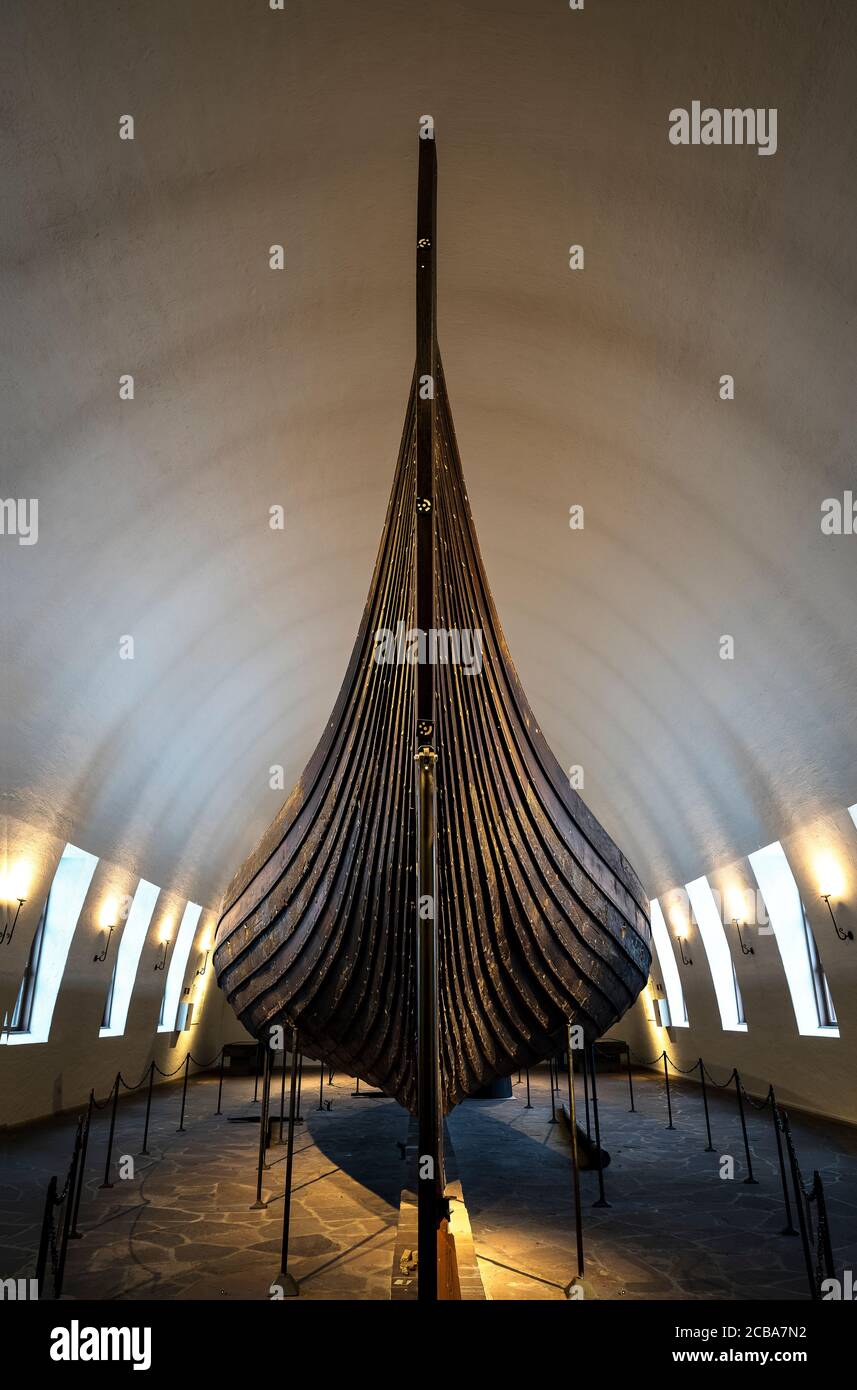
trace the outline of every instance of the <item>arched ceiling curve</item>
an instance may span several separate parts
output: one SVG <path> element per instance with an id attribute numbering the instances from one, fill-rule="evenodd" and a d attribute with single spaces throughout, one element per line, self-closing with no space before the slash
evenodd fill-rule
<path id="1" fill-rule="evenodd" d="M 413 360 L 413 236 L 417 116 L 432 112 L 439 132 L 439 337 L 470 494 L 493 594 L 526 690 L 560 763 L 584 767 L 584 796 L 655 894 L 857 799 L 854 626 L 857 537 L 821 535 L 820 502 L 854 485 L 857 242 L 854 192 L 857 11 L 821 0 L 764 6 L 589 1 L 579 14 L 558 3 L 294 3 L 279 13 L 241 3 L 9 4 L 2 15 L 6 67 L 2 317 L 5 325 L 3 495 L 40 498 L 39 544 L 2 546 L 5 697 L 11 717 L 3 754 L 7 809 L 209 905 L 280 806 L 268 769 L 281 763 L 289 790 L 329 716 L 359 621 L 390 487 Z M 693 101 L 778 108 L 779 150 L 673 148 L 667 140 L 668 112 Z M 135 374 L 135 401 L 118 401 L 120 373 Z M 584 244 L 586 271 L 568 270 L 569 244 Z M 267 269 L 270 244 L 285 245 L 285 271 Z M 723 372 L 736 377 L 735 402 L 717 399 Z M 268 530 L 268 507 L 285 506 L 285 532 Z M 118 118 L 135 115 L 134 143 L 118 140 Z M 121 635 L 135 636 L 135 661 L 118 660 Z M 569 531 L 568 510 L 584 505 L 585 530 Z M 735 636 L 735 661 L 718 657 L 723 633 Z"/>

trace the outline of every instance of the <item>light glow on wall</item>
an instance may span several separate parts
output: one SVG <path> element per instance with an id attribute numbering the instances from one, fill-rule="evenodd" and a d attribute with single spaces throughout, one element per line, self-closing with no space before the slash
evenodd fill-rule
<path id="1" fill-rule="evenodd" d="M 805 1036 L 840 1037 L 836 1025 L 821 1026 L 809 951 L 807 943 L 807 927 L 800 893 L 781 844 L 776 841 L 749 855 L 749 860 L 765 901 L 772 929 L 784 969 L 799 1033 Z"/>
<path id="2" fill-rule="evenodd" d="M 671 1023 L 674 1027 L 689 1027 L 686 1006 L 680 978 L 668 931 L 661 907 L 657 899 L 652 899 L 650 903 L 650 911 L 653 940 L 669 1008 Z"/>
<path id="3" fill-rule="evenodd" d="M 11 903 L 21 900 L 26 901 L 28 897 L 33 875 L 32 865 L 25 859 L 18 859 L 0 875 L 0 901 Z"/>
<path id="4" fill-rule="evenodd" d="M 694 917 L 697 923 L 710 970 L 723 1030 L 747 1032 L 747 1025 L 743 1018 L 743 1008 L 731 954 L 718 908 L 707 878 L 704 876 L 686 885 Z"/>

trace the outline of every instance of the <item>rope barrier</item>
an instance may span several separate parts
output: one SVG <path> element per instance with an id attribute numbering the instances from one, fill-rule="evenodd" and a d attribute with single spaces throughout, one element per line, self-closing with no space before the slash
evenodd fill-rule
<path id="1" fill-rule="evenodd" d="M 632 1113 L 636 1111 L 631 1070 L 631 1062 L 644 1069 L 653 1069 L 663 1062 L 665 1095 L 669 1120 L 668 1129 L 674 1129 L 669 1080 L 669 1067 L 682 1076 L 689 1076 L 698 1071 L 705 1115 L 707 1143 L 706 1152 L 713 1152 L 706 1080 L 716 1089 L 725 1090 L 734 1086 L 745 1151 L 748 1176 L 743 1181 L 756 1186 L 744 1107 L 744 1101 L 759 1114 L 771 1108 L 786 1218 L 783 1235 L 801 1237 L 811 1299 L 820 1299 L 823 1278 L 835 1278 L 835 1268 L 823 1181 L 818 1170 L 814 1170 L 812 1182 L 807 1183 L 800 1169 L 787 1113 L 779 1108 L 772 1083 L 763 1099 L 754 1098 L 747 1090 L 736 1067 L 725 1081 L 719 1082 L 714 1078 L 701 1057 L 689 1068 L 679 1067 L 665 1050 L 651 1060 L 638 1059 L 626 1043 L 625 1048 Z M 794 1229 L 786 1168 L 786 1157 L 791 1171 L 793 1193 L 798 1219 L 798 1230 Z"/>

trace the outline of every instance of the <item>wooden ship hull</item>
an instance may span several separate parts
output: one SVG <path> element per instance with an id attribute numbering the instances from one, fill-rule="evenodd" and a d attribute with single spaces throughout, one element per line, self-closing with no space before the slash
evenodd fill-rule
<path id="1" fill-rule="evenodd" d="M 434 931 L 433 996 L 437 1090 L 428 1101 L 444 1111 L 498 1079 L 558 1053 L 565 1045 L 569 1020 L 591 1042 L 624 1014 L 646 982 L 651 956 L 648 902 L 635 872 L 568 782 L 538 727 L 508 652 L 486 578 L 465 488 L 432 317 L 415 372 L 390 501 L 365 611 L 335 708 L 309 764 L 277 817 L 225 894 L 213 960 L 219 983 L 243 1025 L 258 1038 L 281 1022 L 298 1028 L 302 1050 L 389 1093 L 412 1111 L 417 1109 L 419 924 L 429 912 Z M 429 736 L 436 789 L 432 852 L 435 893 L 421 893 L 417 758 Z M 420 433 L 424 362 L 431 367 L 430 434 Z M 420 719 L 420 680 L 430 678 L 433 719 Z"/>

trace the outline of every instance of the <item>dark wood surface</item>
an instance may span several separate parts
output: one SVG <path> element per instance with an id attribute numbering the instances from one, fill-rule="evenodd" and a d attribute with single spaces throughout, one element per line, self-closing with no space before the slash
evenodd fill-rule
<path id="1" fill-rule="evenodd" d="M 306 1050 L 415 1107 L 417 922 L 415 764 L 419 666 L 375 662 L 376 632 L 424 625 L 429 609 L 422 594 L 417 617 L 416 546 L 431 543 L 433 625 L 446 632 L 482 633 L 482 670 L 468 675 L 462 664 L 438 664 L 420 693 L 433 701 L 436 766 L 436 842 L 440 1075 L 443 1111 L 492 1081 L 558 1052 L 566 1018 L 582 1025 L 587 1040 L 597 1037 L 630 1007 L 646 981 L 651 954 L 648 902 L 634 871 L 569 783 L 545 742 L 516 674 L 488 587 L 465 488 L 439 352 L 433 340 L 432 478 L 428 488 L 418 392 L 422 361 L 415 371 L 388 511 L 364 614 L 334 711 L 300 781 L 225 895 L 213 957 L 218 980 L 241 1021 L 257 1037 L 280 1021 L 298 1026 Z M 417 500 L 431 496 L 433 526 L 419 526 Z"/>

